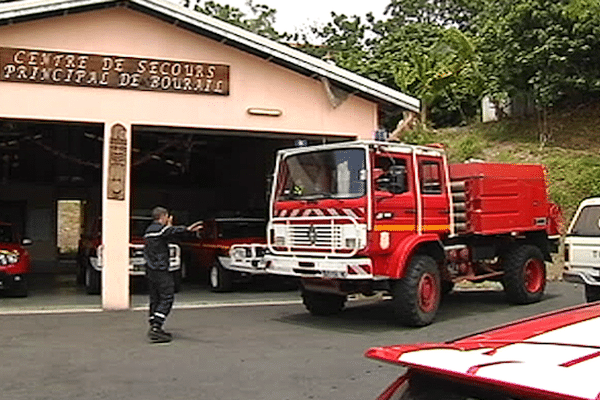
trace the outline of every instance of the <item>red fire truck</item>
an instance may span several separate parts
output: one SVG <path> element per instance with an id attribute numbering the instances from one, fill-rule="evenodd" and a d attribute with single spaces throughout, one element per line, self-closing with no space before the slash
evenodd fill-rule
<path id="1" fill-rule="evenodd" d="M 479 282 L 488 280 L 501 282 L 511 303 L 522 304 L 540 301 L 546 285 L 545 261 L 551 261 L 551 253 L 556 252 L 561 220 L 560 208 L 548 201 L 544 168 L 540 165 L 501 164 L 477 162 L 448 165 L 443 146 L 416 146 L 389 142 L 357 141 L 282 150 L 278 153 L 270 206 L 266 255 L 254 264 L 274 274 L 298 277 L 301 281 L 303 303 L 312 314 L 325 315 L 341 312 L 348 295 L 360 293 L 366 295 L 384 292 L 392 295 L 393 308 L 399 320 L 406 325 L 423 326 L 433 322 L 443 293 L 450 291 L 455 283 L 464 280 Z M 251 251 L 243 246 L 234 246 L 231 252 L 233 262 L 248 264 Z"/>

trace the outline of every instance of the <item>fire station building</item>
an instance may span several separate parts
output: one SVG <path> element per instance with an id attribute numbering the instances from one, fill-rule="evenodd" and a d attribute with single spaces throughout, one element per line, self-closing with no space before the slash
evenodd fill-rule
<path id="1" fill-rule="evenodd" d="M 80 203 L 82 230 L 94 221 L 101 221 L 103 246 L 102 303 L 103 309 L 129 309 L 128 249 L 130 216 L 139 214 L 148 216 L 153 206 L 164 205 L 184 224 L 221 211 L 252 212 L 266 208 L 266 181 L 273 168 L 275 150 L 293 146 L 299 140 L 311 144 L 372 137 L 384 113 L 419 112 L 418 100 L 306 54 L 166 0 L 24 0 L 0 4 L 0 221 L 12 222 L 21 234 L 31 239 L 32 273 L 53 273 L 70 251 L 61 242 L 59 217 L 61 203 L 73 201 Z"/>

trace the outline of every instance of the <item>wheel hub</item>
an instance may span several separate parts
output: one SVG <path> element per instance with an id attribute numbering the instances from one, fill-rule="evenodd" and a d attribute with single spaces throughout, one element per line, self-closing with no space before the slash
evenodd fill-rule
<path id="1" fill-rule="evenodd" d="M 436 280 L 434 276 L 429 273 L 425 273 L 421 278 L 419 282 L 418 293 L 419 308 L 424 312 L 428 313 L 433 311 L 436 309 L 438 301 L 438 289 Z"/>
<path id="2" fill-rule="evenodd" d="M 213 288 L 215 288 L 218 286 L 219 282 L 219 275 L 218 277 L 219 272 L 217 268 L 216 267 L 212 267 L 210 271 L 210 281 Z"/>
<path id="3" fill-rule="evenodd" d="M 543 287 L 545 278 L 544 277 L 544 267 L 543 263 L 539 260 L 535 259 L 531 259 L 526 262 L 524 270 L 525 277 L 525 286 L 528 292 L 533 293 L 539 292 Z"/>

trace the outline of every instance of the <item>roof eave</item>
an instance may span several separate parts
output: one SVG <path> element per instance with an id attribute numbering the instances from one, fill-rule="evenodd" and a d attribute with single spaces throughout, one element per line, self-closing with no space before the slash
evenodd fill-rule
<path id="1" fill-rule="evenodd" d="M 0 4 L 0 24 L 6 24 L 51 16 L 121 5 L 126 6 L 154 15 L 183 27 L 206 35 L 234 47 L 242 49 L 262 58 L 312 77 L 325 77 L 349 92 L 381 104 L 396 106 L 415 112 L 420 112 L 420 101 L 393 89 L 294 49 L 220 20 L 208 16 L 180 5 L 162 0 L 55 0 L 50 2 L 46 0 L 32 0 Z"/>

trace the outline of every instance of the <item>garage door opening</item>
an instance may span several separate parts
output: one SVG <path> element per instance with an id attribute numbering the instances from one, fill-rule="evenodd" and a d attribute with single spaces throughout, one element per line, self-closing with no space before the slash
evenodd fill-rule
<path id="1" fill-rule="evenodd" d="M 216 220 L 228 223 L 226 229 L 236 226 L 237 232 L 227 232 L 227 239 L 231 241 L 248 239 L 244 229 L 262 219 L 266 223 L 268 216 L 268 194 L 270 178 L 274 170 L 276 150 L 295 146 L 300 139 L 307 145 L 349 139 L 264 132 L 230 131 L 221 130 L 169 128 L 146 126 L 137 126 L 133 128 L 132 171 L 132 216 L 149 216 L 152 208 L 158 204 L 172 211 L 176 224 L 190 224 L 201 220 L 213 230 L 192 243 L 182 243 L 181 256 L 184 267 L 184 284 L 208 286 L 211 268 L 226 245 L 217 238 L 220 224 Z M 266 227 L 261 236 L 266 235 Z M 234 225 L 238 222 L 245 225 Z"/>
<path id="2" fill-rule="evenodd" d="M 20 236 L 31 239 L 32 243 L 27 249 L 31 256 L 31 276 L 42 277 L 39 288 L 47 293 L 86 295 L 83 270 L 86 260 L 80 252 L 80 243 L 98 240 L 99 219 L 102 214 L 102 170 L 104 125 L 100 124 L 0 119 L 0 220 L 12 223 Z M 219 130 L 134 126 L 132 138 L 131 193 L 131 215 L 147 218 L 155 205 L 163 205 L 173 212 L 176 223 L 184 224 L 211 218 L 238 216 L 266 219 L 268 207 L 268 178 L 273 172 L 276 150 L 295 146 L 297 140 L 304 139 L 308 145 L 347 139 L 262 132 L 226 131 Z M 194 281 L 183 282 L 195 291 L 207 283 L 207 274 L 198 270 Z M 100 303 L 100 296 L 89 296 L 95 304 Z M 79 298 L 78 302 L 90 303 Z"/>

